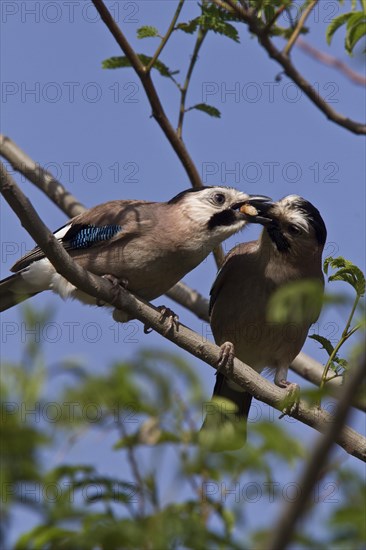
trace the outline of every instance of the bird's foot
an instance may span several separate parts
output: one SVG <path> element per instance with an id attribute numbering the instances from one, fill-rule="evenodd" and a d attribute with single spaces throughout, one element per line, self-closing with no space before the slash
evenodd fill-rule
<path id="1" fill-rule="evenodd" d="M 106 274 L 101 277 L 109 281 L 113 286 L 114 287 L 121 286 L 126 289 L 128 288 L 129 281 L 125 278 L 122 278 L 120 279 L 115 276 L 111 274 Z"/>
<path id="2" fill-rule="evenodd" d="M 224 342 L 220 347 L 220 352 L 218 364 L 218 370 L 222 369 L 222 368 L 228 366 L 226 367 L 232 368 L 235 355 L 235 351 L 234 346 L 231 342 Z"/>
<path id="3" fill-rule="evenodd" d="M 279 418 L 283 418 L 283 416 L 287 415 L 291 415 L 298 409 L 300 398 L 300 388 L 298 384 L 290 382 L 286 380 L 280 380 L 278 384 L 279 387 L 286 389 L 285 405 Z"/>
<path id="4" fill-rule="evenodd" d="M 178 332 L 179 328 L 179 316 L 174 313 L 171 309 L 166 307 L 167 306 L 161 305 L 163 306 L 158 306 L 157 308 L 160 312 L 161 313 L 159 321 L 162 322 L 168 317 L 170 325 L 168 330 L 172 330 L 174 327 Z M 151 333 L 153 329 L 147 324 L 145 324 L 144 327 L 144 333 L 146 334 Z"/>
<path id="5" fill-rule="evenodd" d="M 123 278 L 119 279 L 115 276 L 111 274 L 106 274 L 101 277 L 109 281 L 112 285 L 112 295 L 111 304 L 114 305 L 117 300 L 119 293 L 119 287 L 122 287 L 126 289 L 128 288 L 128 280 Z M 100 306 L 105 305 L 103 301 L 97 300 L 97 306 Z"/>

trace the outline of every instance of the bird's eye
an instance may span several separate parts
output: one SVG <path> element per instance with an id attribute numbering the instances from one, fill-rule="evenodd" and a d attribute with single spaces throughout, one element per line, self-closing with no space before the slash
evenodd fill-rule
<path id="1" fill-rule="evenodd" d="M 225 203 L 226 198 L 224 194 L 220 193 L 216 193 L 213 197 L 214 202 L 218 205 L 221 205 Z"/>
<path id="2" fill-rule="evenodd" d="M 301 229 L 297 226 L 292 224 L 288 226 L 288 230 L 290 234 L 294 235 L 298 235 L 301 234 Z"/>

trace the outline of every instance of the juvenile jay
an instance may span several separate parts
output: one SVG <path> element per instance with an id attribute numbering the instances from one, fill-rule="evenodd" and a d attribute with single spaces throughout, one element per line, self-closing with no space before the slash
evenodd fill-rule
<path id="1" fill-rule="evenodd" d="M 301 321 L 290 325 L 268 322 L 268 306 L 271 298 L 278 289 L 293 281 L 316 280 L 323 290 L 322 255 L 327 233 L 324 222 L 317 208 L 300 196 L 290 195 L 275 203 L 252 203 L 257 209 L 257 215 L 253 215 L 251 221 L 262 224 L 264 228 L 258 240 L 239 244 L 228 253 L 212 287 L 210 299 L 210 322 L 215 342 L 221 346 L 221 358 L 212 397 L 223 397 L 235 404 L 235 410 L 226 410 L 224 403 L 213 406 L 209 405 L 201 433 L 207 433 L 208 427 L 213 435 L 219 427 L 222 434 L 212 446 L 212 450 L 238 449 L 244 445 L 246 437 L 246 427 L 252 396 L 220 372 L 220 365 L 235 356 L 260 373 L 266 368 L 273 370 L 275 384 L 287 390 L 294 399 L 298 396 L 298 386 L 287 381 L 288 368 L 302 348 L 311 324 L 316 321 L 320 313 L 320 305 L 311 305 Z"/>
<path id="2" fill-rule="evenodd" d="M 166 202 L 151 202 L 139 200 L 115 200 L 94 207 L 75 217 L 53 234 L 73 259 L 83 267 L 95 274 L 108 277 L 112 282 L 122 284 L 131 292 L 146 300 L 155 299 L 167 291 L 184 276 L 199 264 L 224 240 L 243 228 L 246 223 L 246 216 L 239 211 L 242 204 L 250 200 L 250 196 L 233 188 L 216 186 L 185 190 Z M 15 263 L 11 270 L 15 273 L 0 282 L 0 312 L 40 292 L 50 289 L 64 298 L 75 298 L 94 306 L 97 300 L 78 289 L 57 273 L 40 248 L 36 247 Z M 115 309 L 114 318 L 122 322 L 129 320 L 127 313 Z M 254 197 L 259 202 L 268 198 Z"/>

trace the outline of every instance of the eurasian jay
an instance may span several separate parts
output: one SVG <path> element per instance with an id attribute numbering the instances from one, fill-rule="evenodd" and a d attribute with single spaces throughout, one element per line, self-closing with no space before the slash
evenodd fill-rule
<path id="1" fill-rule="evenodd" d="M 287 381 L 288 368 L 303 346 L 311 324 L 317 320 L 321 306 L 312 304 L 298 323 L 284 324 L 268 322 L 268 308 L 271 298 L 278 289 L 293 281 L 318 280 L 321 294 L 324 286 L 322 267 L 322 254 L 327 234 L 324 222 L 318 210 L 308 201 L 298 195 L 290 195 L 275 203 L 251 203 L 258 208 L 251 221 L 262 224 L 264 228 L 258 240 L 239 244 L 228 253 L 212 287 L 210 299 L 210 322 L 215 342 L 221 346 L 221 358 L 212 397 L 228 399 L 236 407 L 227 407 L 227 403 L 214 400 L 206 409 L 206 415 L 200 436 L 207 437 L 210 428 L 212 436 L 212 450 L 238 449 L 244 445 L 246 437 L 246 427 L 252 396 L 236 384 L 227 379 L 220 371 L 220 365 L 236 356 L 259 373 L 268 368 L 273 371 L 275 384 L 287 389 L 294 402 L 298 399 L 298 386 Z M 214 439 L 219 427 L 222 435 Z"/>
<path id="2" fill-rule="evenodd" d="M 247 218 L 240 210 L 241 205 L 251 199 L 249 195 L 232 188 L 216 186 L 185 190 L 166 202 L 161 203 L 138 200 L 116 200 L 96 206 L 75 217 L 53 234 L 76 262 L 93 273 L 122 284 L 131 292 L 146 300 L 152 300 L 163 294 L 207 257 L 210 252 L 223 241 L 244 227 Z M 15 263 L 11 270 L 16 273 L 0 282 L 0 312 L 40 292 L 50 289 L 64 298 L 76 298 L 88 304 L 96 305 L 96 300 L 78 289 L 57 273 L 40 248 L 36 247 Z M 122 322 L 129 320 L 127 313 L 115 309 L 114 318 Z M 254 197 L 258 202 L 269 200 L 264 197 Z"/>

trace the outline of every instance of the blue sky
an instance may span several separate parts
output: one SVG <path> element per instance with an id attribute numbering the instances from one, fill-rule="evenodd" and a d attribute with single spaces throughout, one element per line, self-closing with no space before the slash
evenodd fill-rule
<path id="1" fill-rule="evenodd" d="M 50 170 L 85 205 L 90 206 L 113 199 L 167 200 L 190 185 L 182 166 L 155 121 L 138 79 L 131 69 L 113 71 L 101 70 L 101 60 L 122 53 L 88 1 L 62 2 L 29 2 L 3 1 L 2 6 L 2 132 L 10 137 L 35 160 Z M 365 176 L 364 139 L 332 123 L 285 77 L 276 82 L 280 67 L 270 60 L 244 26 L 240 28 L 241 45 L 217 35 L 210 35 L 203 46 L 189 90 L 187 106 L 206 101 L 219 109 L 223 115 L 219 121 L 197 111 L 187 113 L 184 126 L 185 142 L 206 184 L 232 185 L 244 191 L 269 195 L 276 199 L 291 193 L 298 193 L 318 206 L 329 230 L 325 255 L 342 255 L 365 269 Z M 158 347 L 174 350 L 174 346 L 156 334 L 144 335 L 139 323 L 131 343 L 122 328 L 116 341 L 109 312 L 89 308 L 76 302 L 63 303 L 58 297 L 45 293 L 32 300 L 34 306 L 52 304 L 56 307 L 57 338 L 52 332 L 44 337 L 46 355 L 53 363 L 66 355 L 82 357 L 92 372 L 102 373 L 114 359 L 132 357 L 139 347 Z M 365 92 L 338 72 L 314 61 L 295 48 L 292 58 L 310 82 L 343 114 L 360 121 L 365 119 Z M 136 40 L 136 30 L 143 25 L 152 24 L 164 33 L 176 3 L 151 0 L 143 2 L 107 2 L 136 50 L 148 54 L 154 51 L 157 39 Z M 333 9 L 338 13 L 339 3 L 320 2 L 317 14 L 310 18 L 311 33 L 305 38 L 320 49 L 331 53 L 359 72 L 363 71 L 360 54 L 349 59 L 343 48 L 343 30 L 339 30 L 330 49 L 325 42 L 325 30 Z M 15 260 L 34 244 L 3 200 L 1 206 L 2 255 L 1 274 L 4 278 Z M 68 451 L 67 460 L 80 462 L 92 459 L 102 469 L 119 472 L 114 453 L 99 452 L 98 435 L 88 434 Z M 16 175 L 17 180 L 47 225 L 54 230 L 65 223 L 65 215 L 30 183 Z M 21 326 L 15 335 L 9 334 L 9 328 L 20 322 L 20 310 L 15 308 L 2 315 L 2 356 L 15 361 L 20 358 L 25 335 Z M 194 37 L 177 32 L 160 58 L 172 69 L 180 69 L 183 78 L 193 46 Z M 184 280 L 207 297 L 217 270 L 211 256 Z M 178 92 L 171 82 L 155 73 L 154 79 L 167 113 L 175 126 L 178 113 Z M 331 338 L 340 337 L 345 311 L 329 309 L 320 318 L 316 330 Z M 183 323 L 206 335 L 207 328 L 190 313 L 173 304 Z M 191 357 L 191 364 L 196 365 L 210 396 L 214 378 L 212 369 Z M 225 242 L 226 252 L 237 242 L 258 237 L 259 227 L 253 227 Z M 315 432 L 297 423 L 292 429 L 310 444 L 316 436 Z M 322 362 L 325 358 L 315 342 L 309 340 L 304 349 Z M 180 20 L 187 20 L 197 14 L 196 2 L 187 2 Z M 258 519 L 255 505 L 248 512 L 250 523 L 256 526 Z M 360 430 L 364 429 L 363 419 L 355 414 L 351 422 Z M 337 450 L 344 462 L 358 468 L 356 461 Z M 32 518 L 22 513 L 22 529 L 30 526 Z M 68 328 L 70 321 L 77 323 L 73 342 Z M 60 455 L 49 456 L 49 467 L 57 464 Z"/>

